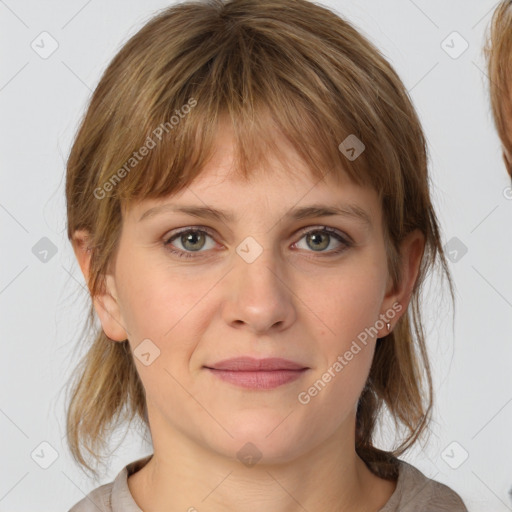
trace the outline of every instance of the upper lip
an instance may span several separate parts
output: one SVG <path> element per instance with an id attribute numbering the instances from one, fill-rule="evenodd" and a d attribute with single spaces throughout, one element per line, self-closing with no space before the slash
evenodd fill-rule
<path id="1" fill-rule="evenodd" d="M 205 366 L 208 368 L 220 370 L 243 371 L 261 371 L 284 370 L 301 370 L 307 368 L 307 367 L 299 363 L 290 360 L 279 358 L 269 358 L 259 359 L 251 357 L 238 357 L 217 362 L 210 366 Z"/>

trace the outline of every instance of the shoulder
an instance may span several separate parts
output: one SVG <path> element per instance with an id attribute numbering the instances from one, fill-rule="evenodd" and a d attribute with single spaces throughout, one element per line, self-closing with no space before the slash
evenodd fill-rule
<path id="1" fill-rule="evenodd" d="M 111 512 L 112 508 L 111 503 L 112 490 L 114 482 L 111 482 L 100 486 L 90 492 L 81 500 L 74 505 L 68 512 Z"/>
<path id="2" fill-rule="evenodd" d="M 100 486 L 90 492 L 81 500 L 74 505 L 68 512 L 141 512 L 131 495 L 127 481 L 129 475 L 135 472 L 145 465 L 153 455 L 149 455 L 130 463 L 123 468 L 112 482 Z"/>
<path id="3" fill-rule="evenodd" d="M 430 478 L 423 474 L 419 469 L 407 462 L 399 459 L 399 474 L 397 484 L 395 491 L 386 505 L 378 512 L 393 512 L 396 510 L 403 512 L 468 512 L 468 511 L 462 499 L 456 492 L 446 485 Z"/>

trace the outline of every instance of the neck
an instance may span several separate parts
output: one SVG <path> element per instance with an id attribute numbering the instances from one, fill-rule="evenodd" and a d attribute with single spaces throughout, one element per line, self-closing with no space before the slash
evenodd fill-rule
<path id="1" fill-rule="evenodd" d="M 373 474 L 355 451 L 354 439 L 340 430 L 311 451 L 284 462 L 265 461 L 264 457 L 254 465 L 246 465 L 234 458 L 229 458 L 195 442 L 178 431 L 171 436 L 153 438 L 154 454 L 146 466 L 128 478 L 129 489 L 139 507 L 147 512 L 166 509 L 194 512 L 207 509 L 212 512 L 235 510 L 239 512 L 249 512 L 270 506 L 275 512 L 293 512 L 305 510 L 309 512 L 376 512 L 386 503 L 396 487 L 396 483 L 381 479 Z"/>

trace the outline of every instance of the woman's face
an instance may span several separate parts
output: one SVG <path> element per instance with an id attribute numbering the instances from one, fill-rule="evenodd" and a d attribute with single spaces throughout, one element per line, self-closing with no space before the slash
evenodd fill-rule
<path id="1" fill-rule="evenodd" d="M 145 391 L 154 447 L 178 436 L 229 458 L 255 450 L 245 443 L 252 443 L 267 461 L 289 461 L 330 439 L 340 440 L 353 450 L 355 409 L 370 369 L 376 338 L 385 336 L 387 318 L 393 326 L 397 321 L 396 294 L 392 296 L 382 229 L 382 214 L 376 192 L 345 181 L 340 185 L 329 175 L 322 181 L 315 180 L 283 140 L 291 172 L 275 161 L 271 173 L 255 173 L 248 183 L 231 175 L 232 139 L 227 130 L 217 139 L 217 152 L 197 180 L 184 191 L 163 200 L 144 200 L 125 211 L 122 232 L 110 289 L 120 308 L 115 316 L 127 333 Z M 295 363 L 300 370 L 270 370 L 258 372 L 216 370 L 220 361 L 243 357 L 258 359 L 281 358 Z M 313 211 L 317 208 L 339 209 L 340 214 L 328 215 Z M 205 214 L 177 211 L 183 208 L 225 213 Z"/>

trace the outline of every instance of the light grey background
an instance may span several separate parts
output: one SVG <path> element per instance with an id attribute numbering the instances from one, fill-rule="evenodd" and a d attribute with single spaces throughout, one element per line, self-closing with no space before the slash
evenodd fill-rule
<path id="1" fill-rule="evenodd" d="M 92 482 L 72 461 L 64 439 L 64 385 L 85 345 L 79 338 L 88 300 L 83 279 L 66 236 L 64 185 L 65 162 L 79 120 L 103 70 L 120 47 L 158 9 L 170 4 L 164 1 L 28 1 L 0 0 L 0 36 L 3 62 L 0 68 L 1 158 L 0 220 L 2 231 L 0 276 L 1 350 L 0 451 L 4 467 L 0 481 L 0 510 L 67 510 L 93 488 L 112 479 L 125 464 L 151 451 L 137 434 L 130 433 L 115 452 L 109 469 L 100 482 Z M 457 289 L 456 315 L 454 324 L 445 303 L 438 308 L 439 290 L 433 285 L 426 305 L 427 333 L 434 371 L 436 397 L 435 420 L 429 445 L 402 455 L 429 476 L 450 485 L 464 498 L 471 512 L 512 510 L 512 504 L 507 493 L 512 484 L 512 343 L 512 266 L 512 194 L 500 153 L 500 144 L 491 120 L 482 45 L 495 0 L 395 0 L 335 1 L 323 2 L 348 18 L 382 50 L 402 77 L 420 114 L 429 143 L 434 197 L 445 239 L 456 262 L 450 263 Z M 55 52 L 44 60 L 30 45 L 39 45 L 39 52 L 51 50 L 51 38 L 39 35 L 45 30 L 59 44 Z M 41 238 L 46 237 L 55 245 L 56 254 L 37 255 Z M 59 457 L 45 470 L 39 465 L 51 462 L 52 450 L 41 442 L 49 443 Z M 456 243 L 467 248 L 466 254 L 452 252 Z M 470 47 L 459 56 L 466 40 Z"/>

